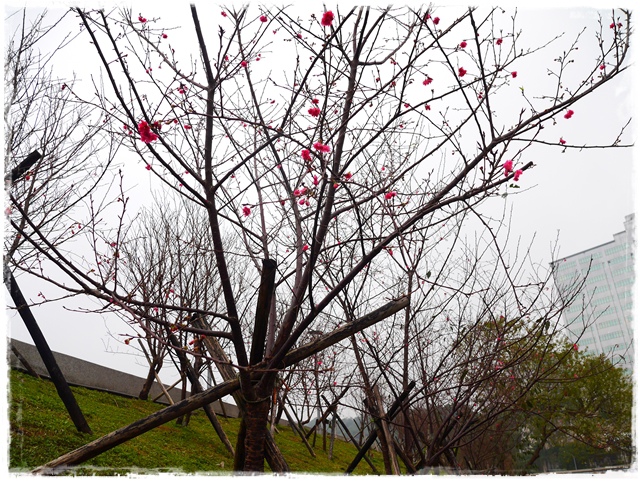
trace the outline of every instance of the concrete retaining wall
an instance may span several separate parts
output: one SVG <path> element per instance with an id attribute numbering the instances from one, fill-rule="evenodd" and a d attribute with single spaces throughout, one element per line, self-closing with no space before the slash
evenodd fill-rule
<path id="1" fill-rule="evenodd" d="M 65 378 L 70 385 L 85 387 L 100 390 L 131 397 L 137 397 L 145 381 L 143 378 L 112 369 L 63 354 L 53 352 L 54 356 Z M 49 378 L 46 368 L 35 346 L 12 338 L 10 342 L 26 360 L 36 373 L 45 378 Z M 218 401 L 211 404 L 217 414 L 225 414 L 229 417 L 238 417 L 238 410 L 235 405 Z M 23 370 L 26 369 L 9 348 L 8 352 L 11 367 Z M 153 399 L 160 395 L 162 391 L 157 382 L 154 382 L 149 395 L 149 399 Z M 181 389 L 173 388 L 168 392 L 175 403 L 181 399 Z M 166 404 L 170 404 L 164 395 L 157 401 Z M 224 411 L 220 404 L 224 405 Z"/>

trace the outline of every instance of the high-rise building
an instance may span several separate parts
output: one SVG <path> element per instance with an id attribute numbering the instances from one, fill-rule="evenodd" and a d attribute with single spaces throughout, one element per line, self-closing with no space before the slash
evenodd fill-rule
<path id="1" fill-rule="evenodd" d="M 578 343 L 581 348 L 597 354 L 604 353 L 611 356 L 615 363 L 631 372 L 633 368 L 634 353 L 633 342 L 633 305 L 632 296 L 635 277 L 634 268 L 634 253 L 635 249 L 634 220 L 635 214 L 625 216 L 624 231 L 614 234 L 612 241 L 557 260 L 552 263 L 555 283 L 561 293 L 567 293 L 571 286 L 586 278 L 583 288 L 563 314 L 569 340 Z"/>

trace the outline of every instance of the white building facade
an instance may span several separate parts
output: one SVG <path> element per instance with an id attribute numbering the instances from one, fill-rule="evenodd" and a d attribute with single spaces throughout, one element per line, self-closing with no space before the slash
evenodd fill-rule
<path id="1" fill-rule="evenodd" d="M 634 230 L 635 214 L 625 216 L 624 226 L 625 230 L 614 235 L 614 240 L 587 250 L 557 260 L 552 263 L 555 283 L 560 292 L 564 293 L 572 285 L 586 277 L 586 281 L 580 293 L 563 314 L 569 340 L 578 344 L 580 348 L 596 354 L 605 353 L 619 366 L 632 372 L 634 358 L 633 335 L 633 302 L 635 238 Z"/>

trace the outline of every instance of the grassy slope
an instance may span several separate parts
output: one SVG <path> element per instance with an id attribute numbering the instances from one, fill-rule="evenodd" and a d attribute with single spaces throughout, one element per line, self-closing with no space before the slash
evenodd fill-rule
<path id="1" fill-rule="evenodd" d="M 51 382 L 34 378 L 21 372 L 12 370 L 10 374 L 10 469 L 15 472 L 36 467 L 120 427 L 127 425 L 160 409 L 161 405 L 154 403 L 81 388 L 71 388 L 94 434 L 88 435 L 77 432 Z M 233 465 L 233 459 L 219 440 L 202 410 L 197 410 L 192 416 L 187 427 L 179 426 L 173 421 L 119 446 L 91 460 L 77 469 L 76 474 L 119 474 L 129 472 L 151 472 L 168 470 L 191 473 L 195 472 L 228 471 Z M 316 458 L 312 458 L 299 438 L 288 428 L 281 427 L 275 438 L 293 472 L 309 472 L 342 473 L 357 453 L 351 444 L 336 440 L 333 460 L 329 460 L 321 448 L 321 438 L 316 449 Z M 231 442 L 235 445 L 239 420 L 220 417 L 220 421 Z M 371 474 L 371 468 L 363 460 L 354 474 Z M 373 453 L 373 461 L 380 472 L 384 472 L 381 456 Z"/>

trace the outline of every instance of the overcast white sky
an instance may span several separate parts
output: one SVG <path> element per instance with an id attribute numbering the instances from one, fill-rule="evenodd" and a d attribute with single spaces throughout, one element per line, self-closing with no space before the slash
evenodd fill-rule
<path id="1" fill-rule="evenodd" d="M 558 237 L 560 256 L 565 256 L 611 240 L 614 233 L 623 230 L 624 216 L 635 211 L 634 188 L 637 174 L 633 149 L 617 149 L 562 152 L 559 147 L 529 150 L 526 161 L 533 160 L 537 167 L 526 172 L 523 192 L 493 203 L 497 214 L 505 208 L 513 212 L 511 231 L 514 242 L 519 236 L 526 245 L 535 237 L 531 257 L 545 266 L 551 261 L 551 247 Z M 146 375 L 146 365 L 141 358 L 134 362 L 131 355 L 112 353 L 129 351 L 123 344 L 112 339 L 112 335 L 124 332 L 123 324 L 118 320 L 115 328 L 99 315 L 81 315 L 48 304 L 33 310 L 53 350 L 141 375 Z M 554 137 L 563 137 L 570 143 L 588 143 L 596 139 L 604 142 L 613 140 L 617 131 L 635 112 L 632 72 L 628 72 L 605 92 L 586 98 L 573 108 L 577 114 L 570 121 L 551 127 Z M 519 24 L 524 32 L 522 42 L 537 41 L 563 31 L 567 32 L 566 39 L 559 42 L 568 45 L 578 30 L 594 17 L 594 11 L 583 7 L 588 5 L 606 7 L 605 3 L 578 2 L 571 8 L 556 9 L 540 8 L 535 10 L 519 9 Z M 188 2 L 173 1 L 160 3 L 135 2 L 134 13 L 161 18 L 160 23 L 167 25 L 182 25 L 186 35 L 192 34 Z M 87 59 L 77 55 L 55 66 L 69 77 L 75 72 L 82 79 L 91 74 L 93 51 L 88 49 Z M 538 60 L 519 68 L 519 78 L 526 90 L 545 80 L 544 63 Z M 9 315 L 9 333 L 13 338 L 32 342 L 20 319 Z M 220 18 L 221 7 L 197 1 L 200 18 Z M 23 279 L 20 285 L 28 295 L 35 296 L 40 288 L 35 285 L 27 285 Z M 55 7 L 67 2 L 46 2 L 52 18 L 62 11 Z M 437 11 L 444 22 L 453 15 L 453 11 L 443 7 Z M 24 2 L 8 2 L 7 11 L 22 6 Z M 14 24 L 13 18 L 6 27 L 5 41 Z M 321 3 L 311 2 L 314 11 L 322 11 Z M 77 28 L 77 19 L 69 18 L 70 29 Z M 45 2 L 25 2 L 28 6 L 41 6 Z M 87 45 L 87 38 L 81 37 L 80 42 Z M 171 32 L 176 41 L 179 33 Z M 167 375 L 166 382 L 170 382 L 173 376 Z M 562 47 L 554 47 L 550 53 Z M 629 130 L 635 132 L 633 125 Z"/>

